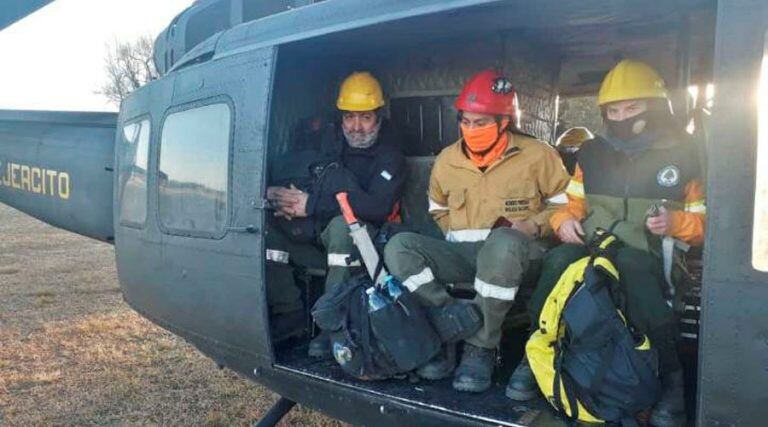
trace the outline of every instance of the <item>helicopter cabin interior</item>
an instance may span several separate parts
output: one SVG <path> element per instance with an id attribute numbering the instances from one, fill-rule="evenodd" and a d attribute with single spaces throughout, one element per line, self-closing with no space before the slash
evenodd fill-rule
<path id="1" fill-rule="evenodd" d="M 401 132 L 409 171 L 402 208 L 405 222 L 429 233 L 436 232 L 427 213 L 426 191 L 430 168 L 440 150 L 458 139 L 457 113 L 452 104 L 466 78 L 484 68 L 498 68 L 514 82 L 521 103 L 521 130 L 551 144 L 564 128 L 559 107 L 565 99 L 595 96 L 605 73 L 620 59 L 631 58 L 647 62 L 660 71 L 671 91 L 675 115 L 705 151 L 707 107 L 713 95 L 712 78 L 716 4 L 712 1 L 687 0 L 655 3 L 652 8 L 641 2 L 612 3 L 607 9 L 603 2 L 526 2 L 522 9 L 517 2 L 499 3 L 416 17 L 326 35 L 279 45 L 269 124 L 269 159 L 289 153 L 296 133 L 308 118 L 338 119 L 334 101 L 340 81 L 352 71 L 369 70 L 381 81 L 387 99 L 384 114 Z M 492 391 L 476 396 L 452 391 L 450 380 L 412 384 L 406 381 L 362 382 L 347 377 L 330 361 L 317 361 L 306 356 L 306 340 L 274 346 L 275 367 L 320 379 L 497 424 L 518 424 L 532 409 L 549 415 L 543 400 L 524 407 L 504 398 L 503 386 L 520 358 L 528 327 L 520 320 L 524 305 L 524 296 L 509 314 Z M 681 318 L 681 353 L 687 369 L 690 419 L 694 408 L 698 311 L 696 288 Z M 322 274 L 315 272 L 307 279 L 304 294 L 309 306 L 322 288 Z"/>

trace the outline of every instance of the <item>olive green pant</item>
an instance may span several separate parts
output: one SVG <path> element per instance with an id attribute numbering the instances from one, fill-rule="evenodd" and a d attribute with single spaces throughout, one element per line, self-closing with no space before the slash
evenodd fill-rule
<path id="1" fill-rule="evenodd" d="M 477 293 L 473 302 L 479 307 L 485 323 L 480 331 L 466 341 L 472 344 L 486 349 L 498 347 L 501 336 L 501 326 L 520 286 L 531 260 L 541 256 L 543 250 L 536 241 L 515 230 L 508 228 L 500 228 L 492 231 L 485 241 L 473 242 L 451 242 L 413 233 L 401 233 L 394 236 L 385 247 L 385 261 L 390 273 L 402 280 L 404 285 L 418 296 L 425 305 L 440 306 L 453 302 L 454 298 L 446 290 L 446 285 L 464 282 L 473 282 Z"/>
<path id="2" fill-rule="evenodd" d="M 300 290 L 295 281 L 294 272 L 295 267 L 327 270 L 325 286 L 326 291 L 334 284 L 348 280 L 351 275 L 361 271 L 361 262 L 352 256 L 357 253 L 349 233 L 349 229 L 342 216 L 338 216 L 331 220 L 322 233 L 318 241 L 313 243 L 301 243 L 292 241 L 285 233 L 272 223 L 268 224 L 266 239 L 266 273 L 267 299 L 270 312 L 274 314 L 281 314 L 303 309 Z M 375 233 L 375 229 L 368 225 L 369 233 Z"/>
<path id="3" fill-rule="evenodd" d="M 680 367 L 676 351 L 677 327 L 671 307 L 667 304 L 662 292 L 664 281 L 660 260 L 647 252 L 629 247 L 622 247 L 617 252 L 614 262 L 619 272 L 620 280 L 616 295 L 624 295 L 626 303 L 626 315 L 629 321 L 642 333 L 647 335 L 659 352 L 661 366 L 663 371 L 672 372 Z M 538 324 L 538 319 L 547 298 L 568 266 L 577 260 L 589 255 L 587 246 L 564 243 L 548 252 L 542 261 L 542 270 L 535 290 L 529 302 L 528 309 L 533 326 Z"/>

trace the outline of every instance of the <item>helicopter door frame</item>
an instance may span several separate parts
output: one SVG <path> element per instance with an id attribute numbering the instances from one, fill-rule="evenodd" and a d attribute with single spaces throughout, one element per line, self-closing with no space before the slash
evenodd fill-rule
<path id="1" fill-rule="evenodd" d="M 126 300 L 138 311 L 155 322 L 188 340 L 223 367 L 247 360 L 258 366 L 270 366 L 272 359 L 264 285 L 263 240 L 264 213 L 262 200 L 266 175 L 266 148 L 271 92 L 277 50 L 273 46 L 260 49 L 180 69 L 149 85 L 126 103 L 124 117 L 132 117 L 141 105 L 151 107 L 152 129 L 149 165 L 148 211 L 145 229 L 125 229 L 116 217 L 115 223 L 121 230 L 117 248 L 118 271 Z M 223 170 L 212 166 L 227 163 L 226 196 L 206 185 L 206 181 L 221 183 Z M 223 146 L 224 130 L 214 139 L 208 132 L 208 127 L 224 128 L 227 116 L 229 120 L 227 148 Z M 195 157 L 195 153 L 206 153 L 212 149 L 219 163 Z M 197 194 L 189 199 L 174 195 L 172 191 Z M 212 120 L 198 127 L 197 118 L 208 119 Z M 226 214 L 221 214 L 225 202 Z M 164 143 L 167 157 L 163 158 Z"/>
<path id="2" fill-rule="evenodd" d="M 766 37 L 768 33 L 768 4 L 763 0 L 749 0 L 734 2 L 718 1 L 714 74 L 716 96 L 711 124 L 711 136 L 708 151 L 708 222 L 702 293 L 701 327 L 699 356 L 697 425 L 752 425 L 768 417 L 765 384 L 768 379 L 768 331 L 766 327 L 768 292 L 768 274 L 753 269 L 751 252 L 755 195 L 757 132 L 757 90 L 762 60 L 768 53 Z"/>

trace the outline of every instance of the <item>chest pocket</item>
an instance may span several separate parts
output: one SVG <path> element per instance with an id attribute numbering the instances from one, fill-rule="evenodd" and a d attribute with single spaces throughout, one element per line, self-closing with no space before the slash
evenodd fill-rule
<path id="1" fill-rule="evenodd" d="M 450 224 L 450 229 L 455 230 L 460 230 L 468 228 L 468 210 L 466 204 L 466 189 L 460 189 L 449 192 L 448 197 L 449 214 Z"/>
<path id="2" fill-rule="evenodd" d="M 539 211 L 541 203 L 540 196 L 534 183 L 519 182 L 504 186 L 499 186 L 494 193 L 494 202 L 506 218 L 525 218 Z"/>

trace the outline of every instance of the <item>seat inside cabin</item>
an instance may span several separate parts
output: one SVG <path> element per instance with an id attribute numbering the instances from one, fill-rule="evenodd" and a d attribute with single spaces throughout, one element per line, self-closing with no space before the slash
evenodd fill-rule
<path id="1" fill-rule="evenodd" d="M 626 57 L 646 61 L 659 70 L 672 90 L 672 102 L 680 122 L 694 127 L 694 137 L 703 145 L 703 108 L 709 99 L 692 99 L 693 87 L 703 90 L 711 80 L 711 53 L 713 49 L 713 2 L 704 1 L 672 1 L 655 8 L 576 1 L 533 6 L 525 2 L 499 3 L 339 32 L 280 46 L 269 129 L 269 154 L 271 158 L 288 153 L 298 125 L 313 117 L 337 122 L 339 115 L 334 109 L 337 88 L 344 77 L 354 71 L 368 70 L 381 81 L 387 99 L 384 114 L 402 135 L 402 149 L 407 158 L 408 178 L 401 205 L 404 223 L 437 238 L 441 233 L 429 215 L 427 193 L 430 171 L 437 153 L 458 139 L 457 111 L 451 106 L 467 77 L 484 68 L 500 69 L 516 85 L 521 109 L 521 130 L 551 145 L 567 127 L 585 125 L 599 126 L 600 116 L 593 103 L 603 76 L 619 60 Z M 317 361 L 306 356 L 306 344 L 314 329 L 308 321 L 308 339 L 276 347 L 276 366 L 292 371 L 452 412 L 477 420 L 491 420 L 500 425 L 514 425 L 526 417 L 537 418 L 535 424 L 555 419 L 544 400 L 523 404 L 506 400 L 502 387 L 520 359 L 528 332 L 524 290 L 507 318 L 492 390 L 476 396 L 453 391 L 449 380 L 411 384 L 406 381 L 361 382 L 345 376 L 333 361 Z M 687 298 L 686 311 L 681 317 L 682 340 L 681 353 L 687 361 L 689 408 L 694 408 L 696 345 L 698 326 L 698 287 Z M 307 275 L 305 295 L 309 307 L 322 290 L 323 272 L 315 271 Z M 457 296 L 471 297 L 471 286 L 455 284 Z M 701 261 L 695 261 L 696 271 L 700 273 Z"/>

